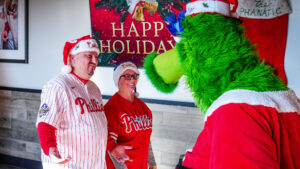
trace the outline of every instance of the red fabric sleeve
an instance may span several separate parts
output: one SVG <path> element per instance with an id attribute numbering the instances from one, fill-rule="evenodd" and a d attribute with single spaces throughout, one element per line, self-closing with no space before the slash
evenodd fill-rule
<path id="1" fill-rule="evenodd" d="M 256 169 L 260 168 L 269 169 L 279 169 L 279 155 L 277 151 L 279 147 L 275 142 L 272 136 L 274 135 L 274 119 L 271 114 L 277 114 L 275 113 L 270 113 L 271 109 L 267 109 L 263 106 L 253 106 L 245 104 L 228 104 L 217 109 L 206 121 L 204 129 L 200 134 L 194 147 L 192 152 L 187 152 L 183 165 L 190 168 L 226 169 L 231 168 Z"/>
<path id="2" fill-rule="evenodd" d="M 107 151 L 111 151 L 113 149 L 117 146 L 116 142 L 112 137 L 108 136 L 107 143 Z"/>
<path id="3" fill-rule="evenodd" d="M 116 147 L 117 144 L 116 141 L 118 137 L 120 124 L 119 119 L 120 117 L 118 116 L 119 114 L 117 110 L 111 105 L 115 105 L 111 102 L 107 102 L 109 103 L 104 106 L 105 113 L 108 123 L 108 130 L 107 147 L 107 151 L 111 151 L 112 149 Z"/>
<path id="4" fill-rule="evenodd" d="M 104 107 L 104 109 L 108 124 L 108 133 L 106 153 L 106 161 L 107 169 L 115 169 L 114 165 L 108 154 L 108 152 L 111 152 L 117 145 L 116 141 L 119 133 L 118 130 L 120 125 L 119 123 L 119 119 L 117 111 L 114 105 L 115 105 L 113 101 L 112 102 L 113 98 L 112 100 L 109 100 L 107 104 Z M 113 95 L 112 97 L 114 97 Z"/>
<path id="5" fill-rule="evenodd" d="M 56 128 L 46 123 L 42 122 L 41 121 L 38 125 L 38 133 L 41 147 L 45 155 L 49 155 L 49 148 L 52 147 L 56 147 L 57 145 L 55 132 L 56 130 Z"/>
<path id="6" fill-rule="evenodd" d="M 8 22 L 7 23 L 6 21 L 4 30 L 8 32 L 10 29 Z"/>

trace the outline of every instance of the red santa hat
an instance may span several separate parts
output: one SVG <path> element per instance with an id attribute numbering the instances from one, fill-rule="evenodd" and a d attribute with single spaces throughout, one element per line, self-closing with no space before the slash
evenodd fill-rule
<path id="1" fill-rule="evenodd" d="M 129 69 L 134 71 L 137 74 L 139 74 L 139 71 L 137 67 L 133 62 L 127 61 L 125 62 L 123 62 L 118 65 L 114 68 L 113 75 L 113 79 L 116 87 L 118 88 L 118 83 L 122 74 L 127 70 Z M 136 89 L 135 87 L 134 94 L 137 98 L 139 95 L 139 94 L 136 90 Z"/>
<path id="2" fill-rule="evenodd" d="M 113 75 L 113 79 L 116 87 L 118 87 L 118 83 L 121 76 L 125 71 L 129 69 L 134 71 L 137 74 L 139 74 L 139 71 L 137 67 L 133 62 L 127 61 L 125 62 L 123 62 L 118 65 L 114 68 Z"/>
<path id="3" fill-rule="evenodd" d="M 64 48 L 63 53 L 63 57 L 64 65 L 62 68 L 62 72 L 65 73 L 70 73 L 72 70 L 72 68 L 70 64 L 70 55 L 74 55 L 83 52 L 96 52 L 98 56 L 100 52 L 98 45 L 95 39 L 91 38 L 90 34 L 77 39 L 69 41 L 66 42 Z"/>
<path id="4" fill-rule="evenodd" d="M 191 0 L 191 2 L 186 5 L 186 16 L 195 15 L 199 13 L 215 13 L 220 14 L 224 16 L 231 17 L 236 17 L 235 11 L 236 11 L 238 4 L 238 0 Z"/>

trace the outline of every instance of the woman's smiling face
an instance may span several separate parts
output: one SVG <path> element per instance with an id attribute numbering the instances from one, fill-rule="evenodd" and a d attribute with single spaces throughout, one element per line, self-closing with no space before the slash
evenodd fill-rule
<path id="1" fill-rule="evenodd" d="M 118 85 L 120 91 L 131 92 L 135 89 L 138 79 L 139 75 L 134 71 L 130 69 L 129 69 L 125 71 L 120 77 Z"/>

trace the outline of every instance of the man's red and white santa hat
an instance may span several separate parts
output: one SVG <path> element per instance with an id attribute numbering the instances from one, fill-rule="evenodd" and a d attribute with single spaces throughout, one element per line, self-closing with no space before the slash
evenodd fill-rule
<path id="1" fill-rule="evenodd" d="M 195 15 L 199 13 L 215 13 L 220 14 L 224 16 L 231 17 L 235 17 L 235 12 L 237 8 L 238 4 L 238 0 L 191 0 L 191 2 L 186 5 L 186 12 L 185 16 L 190 16 Z"/>
<path id="2" fill-rule="evenodd" d="M 100 52 L 98 45 L 95 39 L 91 38 L 91 36 L 89 35 L 87 35 L 80 38 L 74 40 L 68 41 L 65 44 L 63 52 L 63 57 L 64 65 L 62 68 L 62 72 L 65 73 L 70 73 L 72 70 L 72 68 L 70 64 L 70 55 L 75 55 L 82 52 L 96 52 L 98 56 Z"/>

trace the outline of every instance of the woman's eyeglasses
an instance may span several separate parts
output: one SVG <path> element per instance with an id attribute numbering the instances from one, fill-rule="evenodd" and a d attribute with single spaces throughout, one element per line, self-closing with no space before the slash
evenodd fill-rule
<path id="1" fill-rule="evenodd" d="M 126 79 L 124 80 L 131 80 L 132 79 L 137 80 L 139 78 L 139 74 L 124 74 L 120 76 L 120 78 L 123 77 Z"/>

